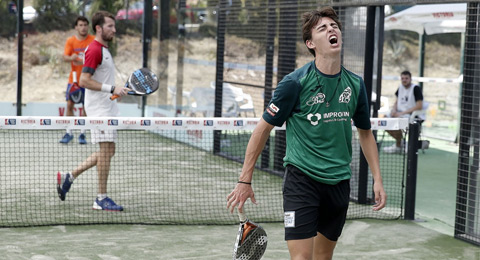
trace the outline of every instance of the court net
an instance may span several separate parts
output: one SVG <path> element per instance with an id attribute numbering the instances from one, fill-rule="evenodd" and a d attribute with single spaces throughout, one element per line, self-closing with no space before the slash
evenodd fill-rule
<path id="1" fill-rule="evenodd" d="M 99 224 L 114 223 L 121 224 L 234 224 L 238 222 L 236 215 L 231 215 L 226 208 L 226 196 L 235 186 L 241 171 L 244 153 L 251 133 L 259 120 L 250 118 L 135 118 L 36 117 L 0 117 L 0 227 L 72 224 Z M 351 203 L 348 214 L 349 219 L 362 218 L 395 219 L 402 217 L 405 170 L 405 154 L 380 154 L 383 181 L 389 197 L 387 208 L 379 212 L 372 212 L 373 197 L 371 176 L 363 185 L 359 166 L 360 148 L 357 135 L 354 130 L 351 190 Z M 248 202 L 246 208 L 250 217 L 258 222 L 283 222 L 282 197 L 282 179 L 284 172 L 282 161 L 285 148 L 285 128 L 275 128 L 259 160 L 254 174 L 253 185 L 258 206 Z M 92 153 L 98 150 L 98 144 L 79 144 L 77 139 L 81 129 L 86 129 L 87 141 L 91 140 L 90 129 L 105 130 L 117 129 L 118 137 L 115 154 L 112 160 L 108 182 L 108 195 L 125 208 L 123 212 L 111 212 L 92 210 L 92 206 L 97 194 L 98 185 L 96 167 L 89 169 L 76 179 L 68 193 L 65 201 L 61 201 L 57 194 L 57 171 L 72 171 Z M 372 124 L 382 147 L 394 142 L 385 134 L 385 129 L 405 129 L 407 122 L 397 119 L 372 119 Z M 68 144 L 59 143 L 67 128 L 71 129 L 75 138 Z"/>

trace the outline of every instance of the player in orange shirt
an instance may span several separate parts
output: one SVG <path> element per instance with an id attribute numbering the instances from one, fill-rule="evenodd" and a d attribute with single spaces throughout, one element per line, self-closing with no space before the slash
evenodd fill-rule
<path id="1" fill-rule="evenodd" d="M 74 73 L 76 73 L 76 79 L 78 84 L 84 61 L 84 52 L 87 47 L 95 38 L 95 36 L 88 34 L 89 20 L 83 16 L 79 16 L 76 20 L 74 26 L 76 34 L 68 38 L 65 45 L 63 57 L 64 61 L 71 63 L 71 69 L 68 81 L 66 96 L 67 105 L 66 116 L 74 116 L 73 112 L 75 103 L 80 103 L 84 104 L 84 88 L 78 88 L 74 82 Z M 66 133 L 59 143 L 68 143 L 74 138 L 69 128 Z M 79 139 L 79 144 L 86 144 L 85 130 L 82 130 Z M 83 107 L 80 115 L 85 116 L 85 110 Z"/>

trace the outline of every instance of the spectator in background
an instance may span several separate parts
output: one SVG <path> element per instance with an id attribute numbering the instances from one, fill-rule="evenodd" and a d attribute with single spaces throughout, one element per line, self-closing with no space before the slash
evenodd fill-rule
<path id="1" fill-rule="evenodd" d="M 402 118 L 400 117 L 408 118 L 414 111 L 418 110 L 422 110 L 423 104 L 423 97 L 421 88 L 411 82 L 411 73 L 408 71 L 403 71 L 401 74 L 401 84 L 395 94 L 397 98 L 394 104 L 391 112 L 390 117 L 395 118 Z M 382 150 L 386 153 L 401 153 L 406 150 L 406 147 L 401 130 L 390 130 L 386 131 L 395 139 L 395 143 L 392 146 L 386 147 Z"/>
<path id="2" fill-rule="evenodd" d="M 79 88 L 77 84 L 81 74 L 82 68 L 84 61 L 84 52 L 87 47 L 95 38 L 95 36 L 88 34 L 88 30 L 89 22 L 87 18 L 83 16 L 79 16 L 75 21 L 74 26 L 76 34 L 68 38 L 65 44 L 63 57 L 64 61 L 69 62 L 71 66 L 66 93 L 66 99 L 67 103 L 66 116 L 73 116 L 74 105 L 77 103 L 81 103 L 83 108 L 81 112 L 80 116 L 85 116 L 84 99 L 85 90 L 83 88 Z M 60 143 L 68 143 L 73 139 L 73 135 L 71 129 L 67 129 L 66 133 L 60 141 Z M 79 136 L 79 144 L 86 144 L 85 130 L 81 130 L 81 134 Z M 74 74 L 76 74 L 76 82 L 74 82 Z"/>

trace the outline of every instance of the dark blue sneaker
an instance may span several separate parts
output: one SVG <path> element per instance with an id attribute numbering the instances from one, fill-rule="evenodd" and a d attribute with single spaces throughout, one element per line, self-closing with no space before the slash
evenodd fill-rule
<path id="1" fill-rule="evenodd" d="M 94 201 L 93 208 L 94 209 L 98 210 L 115 211 L 123 211 L 123 207 L 119 205 L 116 204 L 113 200 L 108 197 L 105 198 L 101 200 L 98 199 L 98 198 Z"/>
<path id="2" fill-rule="evenodd" d="M 66 144 L 70 142 L 73 138 L 73 135 L 72 135 L 68 133 L 66 133 L 60 141 L 60 143 L 64 143 Z"/>
<path id="3" fill-rule="evenodd" d="M 70 188 L 72 183 L 69 179 L 73 176 L 69 173 L 65 173 L 59 172 L 57 174 L 57 191 L 59 196 L 62 201 L 64 201 L 66 197 L 66 193 L 68 192 Z"/>
<path id="4" fill-rule="evenodd" d="M 78 140 L 79 142 L 79 144 L 87 144 L 87 143 L 86 139 L 85 134 L 81 133 L 79 136 Z"/>

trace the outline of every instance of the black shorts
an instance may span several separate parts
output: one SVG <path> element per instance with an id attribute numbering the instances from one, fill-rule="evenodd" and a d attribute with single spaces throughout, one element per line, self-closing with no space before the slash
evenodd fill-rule
<path id="1" fill-rule="evenodd" d="M 350 189 L 350 185 L 349 180 L 342 181 L 335 185 L 330 185 L 318 182 L 314 180 L 292 165 L 287 165 L 284 178 L 283 189 L 285 229 L 285 240 L 294 240 L 310 238 L 316 236 L 318 232 L 325 236 L 328 240 L 337 241 L 341 234 L 346 218 L 349 203 Z"/>

